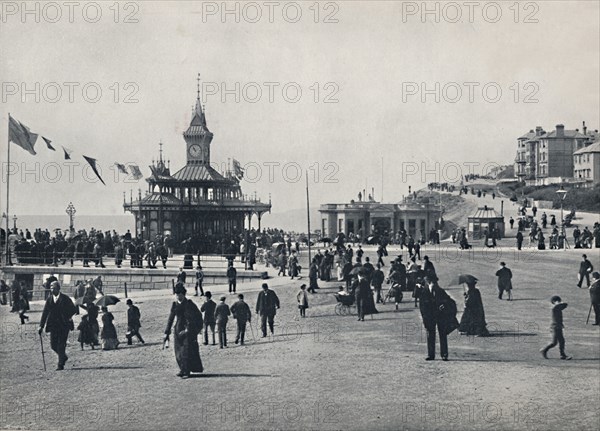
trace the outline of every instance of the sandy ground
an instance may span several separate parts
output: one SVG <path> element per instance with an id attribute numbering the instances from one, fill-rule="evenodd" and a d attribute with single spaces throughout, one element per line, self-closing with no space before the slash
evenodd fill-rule
<path id="1" fill-rule="evenodd" d="M 193 429 L 228 430 L 232 429 L 351 430 L 377 429 L 438 430 L 530 430 L 597 429 L 600 425 L 600 332 L 598 327 L 584 324 L 590 307 L 588 291 L 576 288 L 576 276 L 581 250 L 516 253 L 511 247 L 460 253 L 450 244 L 440 249 L 426 248 L 445 287 L 453 275 L 464 271 L 479 276 L 489 329 L 495 336 L 488 338 L 467 337 L 454 333 L 449 337 L 450 361 L 425 362 L 426 342 L 419 313 L 408 298 L 395 313 L 393 305 L 378 305 L 380 313 L 359 323 L 354 316 L 338 316 L 334 312 L 337 282 L 323 284 L 318 294 L 311 295 L 306 319 L 299 319 L 295 296 L 301 281 L 276 276 L 268 281 L 281 298 L 282 306 L 277 316 L 274 337 L 260 338 L 256 320 L 246 347 L 233 345 L 221 350 L 214 346 L 200 346 L 206 371 L 198 378 L 183 380 L 176 377 L 177 369 L 172 348 L 162 350 L 161 340 L 172 297 L 168 291 L 132 292 L 142 312 L 142 331 L 147 345 L 123 346 L 116 351 L 80 350 L 74 333 L 71 337 L 66 371 L 55 372 L 56 356 L 50 350 L 48 336 L 43 337 L 49 371 L 43 372 L 37 329 L 42 303 L 33 302 L 30 322 L 22 327 L 7 307 L 0 307 L 1 337 L 0 351 L 1 373 L 0 427 L 4 429 Z M 574 355 L 571 361 L 561 361 L 555 348 L 544 361 L 538 350 L 549 341 L 550 296 L 559 293 L 570 306 L 565 310 L 567 353 Z M 514 302 L 498 301 L 494 273 L 501 259 L 514 271 Z M 113 307 L 119 336 L 124 341 L 127 307 L 121 303 Z M 260 282 L 240 285 L 253 308 Z M 462 286 L 447 288 L 462 309 Z M 213 293 L 225 292 L 225 286 L 211 286 Z M 230 321 L 230 339 L 234 339 L 234 322 Z M 600 267 L 596 253 L 593 266 Z M 374 259 L 373 248 L 366 253 Z M 399 253 L 391 249 L 390 257 Z M 191 298 L 201 304 L 202 298 Z"/>

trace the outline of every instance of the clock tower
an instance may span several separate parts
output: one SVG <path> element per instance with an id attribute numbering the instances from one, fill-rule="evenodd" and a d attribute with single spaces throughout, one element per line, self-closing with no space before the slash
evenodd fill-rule
<path id="1" fill-rule="evenodd" d="M 195 107 L 189 127 L 183 134 L 186 144 L 187 165 L 210 165 L 210 146 L 213 136 L 207 127 L 205 113 L 201 104 L 200 95 L 200 76 L 198 73 L 197 98 Z"/>

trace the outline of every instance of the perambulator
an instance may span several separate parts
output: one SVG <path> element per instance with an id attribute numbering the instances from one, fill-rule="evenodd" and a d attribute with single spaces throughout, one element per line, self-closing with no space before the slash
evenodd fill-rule
<path id="1" fill-rule="evenodd" d="M 336 297 L 337 303 L 335 307 L 335 313 L 338 315 L 345 315 L 356 314 L 351 308 L 356 308 L 354 295 L 345 295 L 337 293 L 333 295 Z"/>
<path id="2" fill-rule="evenodd" d="M 396 283 L 391 283 L 390 287 L 384 296 L 382 300 L 383 305 L 387 302 L 394 302 L 399 303 L 401 302 L 403 298 L 403 294 L 401 289 L 401 285 Z"/>

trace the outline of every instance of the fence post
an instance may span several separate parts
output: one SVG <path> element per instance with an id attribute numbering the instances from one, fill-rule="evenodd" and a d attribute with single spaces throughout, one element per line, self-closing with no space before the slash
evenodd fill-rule
<path id="1" fill-rule="evenodd" d="M 125 298 L 129 298 L 128 297 L 127 282 L 124 282 L 124 290 Z"/>

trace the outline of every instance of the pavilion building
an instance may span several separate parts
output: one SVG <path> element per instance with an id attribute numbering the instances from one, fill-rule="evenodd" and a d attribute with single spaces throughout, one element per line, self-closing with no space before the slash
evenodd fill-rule
<path id="1" fill-rule="evenodd" d="M 214 136 L 207 126 L 205 113 L 200 100 L 200 90 L 199 85 L 195 108 L 189 126 L 183 135 L 186 145 L 187 164 L 171 175 L 169 164 L 164 162 L 161 149 L 159 159 L 150 166 L 153 175 L 146 179 L 149 188 L 145 196 L 139 191 L 137 201 L 130 197 L 130 201 L 123 204 L 124 210 L 132 213 L 135 218 L 136 236 L 145 240 L 154 240 L 156 236 L 169 234 L 176 242 L 197 236 L 231 237 L 242 232 L 245 227 L 250 228 L 253 216 L 257 215 L 259 231 L 262 215 L 271 210 L 271 203 L 261 202 L 256 196 L 248 198 L 243 194 L 239 183 L 244 173 L 234 159 L 234 170 L 221 174 L 211 166 L 211 144 Z"/>

